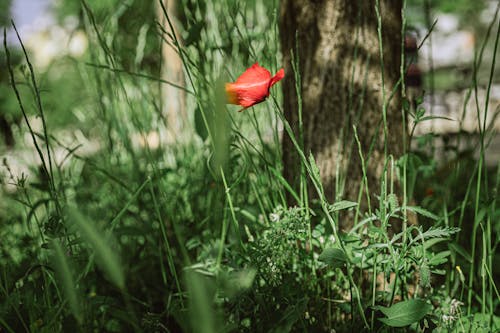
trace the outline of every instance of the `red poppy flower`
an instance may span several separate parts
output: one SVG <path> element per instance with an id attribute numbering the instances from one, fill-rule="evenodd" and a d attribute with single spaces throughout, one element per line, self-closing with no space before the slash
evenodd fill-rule
<path id="1" fill-rule="evenodd" d="M 284 77 L 284 70 L 280 69 L 272 78 L 270 72 L 266 69 L 262 67 L 256 62 L 249 68 L 233 83 L 226 83 L 225 87 L 228 103 L 243 106 L 243 110 L 265 100 L 269 95 L 270 88 Z"/>

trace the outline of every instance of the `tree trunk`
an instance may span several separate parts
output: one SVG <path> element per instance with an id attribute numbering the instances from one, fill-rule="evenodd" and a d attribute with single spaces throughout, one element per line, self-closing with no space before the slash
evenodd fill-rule
<path id="1" fill-rule="evenodd" d="M 157 5 L 157 13 L 158 21 L 162 26 L 164 31 L 162 45 L 161 78 L 180 86 L 185 86 L 185 81 L 182 62 L 172 37 L 174 31 L 177 38 L 181 38 L 175 26 L 176 24 L 176 0 L 162 0 L 163 5 L 174 28 L 173 32 L 165 15 L 163 9 L 159 3 Z M 162 84 L 161 91 L 161 95 L 162 115 L 167 119 L 168 135 L 171 136 L 167 140 L 175 142 L 186 125 L 187 119 L 185 104 L 185 92 L 177 88 L 167 84 Z"/>
<path id="2" fill-rule="evenodd" d="M 385 158 L 382 75 L 377 28 L 376 2 L 372 0 L 283 0 L 281 4 L 281 39 L 286 75 L 283 83 L 284 101 L 284 113 L 295 134 L 299 138 L 298 101 L 291 61 L 291 49 L 298 60 L 303 111 L 303 141 L 305 154 L 311 151 L 317 162 L 327 198 L 332 201 L 342 198 L 357 201 L 363 176 L 362 167 L 352 126 L 356 126 L 365 162 L 372 207 L 375 199 L 374 194 L 380 194 L 380 181 L 384 168 Z M 401 0 L 380 0 L 383 51 L 385 99 L 387 103 L 387 153 L 397 157 L 402 151 L 402 124 L 400 87 L 396 88 L 394 96 L 390 98 L 400 76 L 401 50 Z M 287 180 L 297 189 L 300 170 L 300 163 L 296 149 L 285 132 L 283 140 L 284 173 Z M 351 228 L 353 219 L 341 222 L 341 228 Z M 367 201 L 364 197 L 361 208 L 367 209 Z"/>

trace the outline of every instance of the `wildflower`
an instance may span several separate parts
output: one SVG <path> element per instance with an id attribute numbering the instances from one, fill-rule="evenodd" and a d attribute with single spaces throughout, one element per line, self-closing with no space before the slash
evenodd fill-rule
<path id="1" fill-rule="evenodd" d="M 451 299 L 447 311 L 445 310 L 441 317 L 441 319 L 443 323 L 446 327 L 451 328 L 454 324 L 461 316 L 461 308 L 464 304 L 464 303 L 456 299 Z"/>
<path id="2" fill-rule="evenodd" d="M 448 326 L 449 325 L 451 325 L 455 320 L 456 319 L 452 316 L 445 314 L 443 314 L 441 320 L 442 318 L 443 323 Z"/>
<path id="3" fill-rule="evenodd" d="M 450 305 L 450 315 L 455 315 L 459 313 L 460 313 L 460 307 L 464 305 L 464 303 L 456 299 L 452 299 Z"/>
<path id="4" fill-rule="evenodd" d="M 459 277 L 459 278 L 462 284 L 466 283 L 465 282 L 465 277 L 460 267 L 460 265 L 459 267 L 457 264 L 456 269 L 459 274 L 458 273 Z"/>
<path id="5" fill-rule="evenodd" d="M 332 235 L 331 234 L 328 238 L 328 241 L 332 243 L 335 243 L 336 241 L 335 237 Z"/>
<path id="6" fill-rule="evenodd" d="M 277 213 L 271 213 L 269 216 L 269 217 L 272 223 L 273 222 L 278 222 L 280 218 L 280 215 Z"/>
<path id="7" fill-rule="evenodd" d="M 234 83 L 226 83 L 225 88 L 228 103 L 242 106 L 244 108 L 241 111 L 265 100 L 269 95 L 270 88 L 284 77 L 284 70 L 280 69 L 272 78 L 270 72 L 266 69 L 262 67 L 256 62 L 241 75 L 237 79 Z"/>

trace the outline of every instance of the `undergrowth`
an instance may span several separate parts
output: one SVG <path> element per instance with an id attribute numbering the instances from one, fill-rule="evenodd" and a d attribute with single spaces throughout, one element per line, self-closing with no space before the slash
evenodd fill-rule
<path id="1" fill-rule="evenodd" d="M 420 145 L 405 142 L 405 154 L 398 159 L 388 155 L 380 193 L 370 212 L 359 212 L 359 201 L 326 201 L 314 158 L 296 141 L 280 107 L 278 89 L 268 101 L 240 114 L 225 105 L 217 90 L 223 82 L 232 80 L 248 63 L 258 61 L 275 71 L 280 62 L 277 25 L 277 4 L 264 1 L 239 2 L 183 0 L 184 45 L 179 44 L 180 36 L 168 36 L 183 60 L 191 125 L 172 142 L 137 147 L 132 134 L 163 133 L 167 127 L 157 104 L 157 79 L 138 75 L 139 68 L 122 68 L 121 58 L 113 52 L 112 37 L 118 33 L 119 10 L 104 26 L 96 23 L 91 7 L 83 0 L 84 26 L 92 44 L 85 67 L 79 67 L 87 83 L 80 92 L 91 102 L 77 106 L 92 115 L 82 130 L 85 136 L 99 142 L 99 149 L 91 154 L 80 154 L 78 142 L 64 143 L 51 130 L 38 77 L 27 52 L 23 51 L 25 67 L 13 66 L 10 46 L 4 43 L 11 84 L 24 118 L 23 132 L 29 134 L 41 164 L 33 167 L 30 175 L 16 176 L 5 159 L 2 182 L 5 186 L 0 217 L 0 325 L 2 332 L 162 332 L 193 331 L 197 332 L 382 331 L 491 332 L 500 330 L 498 279 L 499 210 L 496 201 L 500 178 L 500 168 L 485 167 L 485 149 L 493 132 L 483 121 L 478 141 L 479 157 L 450 148 L 447 161 L 437 161 L 430 152 L 434 141 L 418 138 Z M 292 135 L 303 168 L 304 186 L 311 185 L 318 199 L 311 200 L 293 191 L 283 178 L 280 147 L 280 134 Z M 428 119 L 420 105 L 404 104 L 403 113 L 417 124 Z M 356 223 L 350 232 L 339 232 L 337 225 L 345 210 L 356 216 Z M 40 131 L 30 126 L 34 115 L 43 119 Z M 395 179 L 401 182 L 405 196 L 393 191 Z M 477 55 L 473 67 L 482 67 L 482 49 Z M 490 37 L 498 44 L 499 32 L 486 35 L 484 46 Z M 478 92 L 474 79 L 470 86 L 470 99 Z M 409 216 L 417 217 L 418 224 L 408 224 Z M 54 157 L 56 150 L 64 152 L 64 159 Z M 295 204 L 287 205 L 287 195 L 294 198 Z"/>

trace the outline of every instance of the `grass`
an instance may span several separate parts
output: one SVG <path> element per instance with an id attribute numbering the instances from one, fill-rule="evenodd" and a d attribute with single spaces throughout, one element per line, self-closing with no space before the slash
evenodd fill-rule
<path id="1" fill-rule="evenodd" d="M 0 218 L 0 327 L 7 332 L 102 332 L 173 332 L 177 331 L 220 332 L 354 331 L 387 331 L 486 332 L 500 329 L 498 279 L 499 216 L 496 198 L 500 183 L 500 168 L 489 169 L 484 165 L 485 150 L 494 131 L 481 119 L 478 160 L 451 147 L 446 161 L 437 161 L 428 153 L 434 141 L 423 142 L 423 149 L 404 141 L 405 154 L 399 160 L 387 155 L 380 193 L 371 195 L 365 175 L 358 202 L 326 200 L 314 156 L 303 150 L 303 136 L 295 137 L 281 110 L 279 89 L 273 89 L 270 100 L 240 114 L 225 105 L 219 86 L 237 76 L 248 64 L 257 61 L 274 71 L 280 64 L 276 2 L 184 1 L 185 26 L 182 37 L 193 36 L 189 45 L 181 45 L 176 34 L 170 40 L 180 54 L 187 77 L 187 102 L 192 124 L 172 143 L 137 146 L 133 134 L 164 133 L 167 125 L 158 105 L 158 85 L 171 83 L 142 72 L 140 67 L 123 68 L 119 54 L 114 52 L 112 38 L 120 33 L 118 21 L 125 11 L 117 11 L 103 26 L 88 3 L 83 2 L 84 24 L 92 46 L 79 73 L 86 84 L 81 88 L 85 103 L 77 107 L 91 115 L 81 125 L 81 132 L 99 143 L 100 149 L 91 155 L 81 154 L 79 144 L 64 145 L 52 129 L 37 73 L 24 49 L 25 75 L 12 64 L 9 45 L 4 44 L 12 86 L 25 121 L 23 131 L 29 134 L 41 163 L 28 178 L 5 175 L 5 181 L 15 184 L 15 191 L 3 193 Z M 495 70 L 495 57 L 500 31 L 494 32 L 494 21 L 476 56 L 469 97 L 477 99 L 479 74 L 488 66 L 487 102 Z M 297 194 L 282 177 L 280 126 L 293 141 L 301 162 L 301 188 Z M 347 234 L 338 231 L 339 212 L 353 210 L 357 223 Z M 369 163 L 369 152 L 362 151 L 357 127 L 353 129 L 353 142 L 363 164 Z M 301 48 L 298 44 L 293 64 L 297 92 L 301 91 L 298 63 Z M 494 41 L 492 64 L 483 63 L 484 46 Z M 358 209 L 362 196 L 379 199 L 365 212 Z M 43 119 L 41 132 L 32 126 L 33 114 Z M 389 225 L 401 220 L 401 232 L 388 232 Z M 308 186 L 312 186 L 319 199 L 310 201 Z M 402 183 L 402 193 L 393 192 L 396 178 Z M 412 113 L 405 107 L 403 129 Z M 410 215 L 418 216 L 418 224 L 407 223 Z M 287 194 L 295 199 L 295 205 L 287 206 Z M 55 152 L 62 149 L 66 158 L 56 158 Z M 404 79 L 397 88 L 405 95 Z M 487 104 L 476 106 L 488 114 Z M 379 40 L 383 28 L 379 17 Z M 420 114 L 415 123 L 427 119 Z M 384 118 L 384 138 L 388 135 Z"/>

